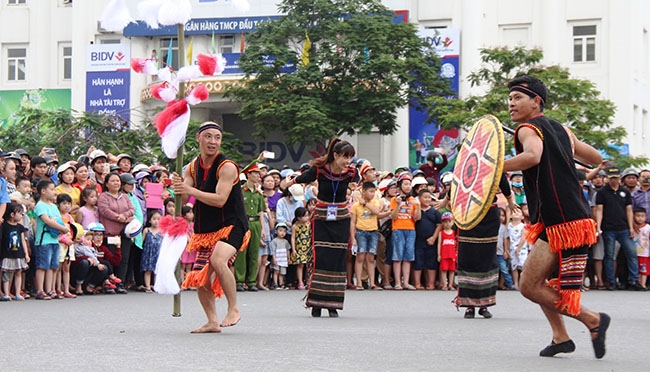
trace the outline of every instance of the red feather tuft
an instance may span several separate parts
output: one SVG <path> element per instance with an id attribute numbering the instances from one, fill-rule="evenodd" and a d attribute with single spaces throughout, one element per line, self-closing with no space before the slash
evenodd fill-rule
<path id="1" fill-rule="evenodd" d="M 200 101 L 202 101 L 206 100 L 209 96 L 209 92 L 205 86 L 206 85 L 200 84 L 199 83 L 192 91 L 192 95 Z"/>
<path id="2" fill-rule="evenodd" d="M 131 61 L 131 68 L 137 73 L 143 73 L 146 61 L 146 59 L 140 58 L 132 58 Z"/>
<path id="3" fill-rule="evenodd" d="M 160 90 L 165 89 L 166 87 L 166 82 L 163 82 L 163 83 L 156 85 L 150 87 L 150 91 L 152 95 L 153 96 L 158 99 L 162 99 L 160 95 Z"/>
<path id="4" fill-rule="evenodd" d="M 209 54 L 199 54 L 197 57 L 199 68 L 203 75 L 211 76 L 215 73 L 217 66 L 217 56 Z"/>
<path id="5" fill-rule="evenodd" d="M 167 126 L 181 115 L 185 114 L 189 109 L 186 99 L 180 99 L 169 102 L 167 106 L 164 110 L 160 112 L 154 117 L 153 121 L 157 129 L 159 135 L 162 136 Z"/>
<path id="6" fill-rule="evenodd" d="M 191 105 L 195 105 L 201 102 L 206 100 L 209 96 L 209 93 L 207 89 L 204 84 L 199 84 L 191 91 L 187 98 L 188 103 Z"/>
<path id="7" fill-rule="evenodd" d="M 187 234 L 188 226 L 186 220 L 182 217 L 176 217 L 169 215 L 165 215 L 167 216 L 163 216 L 159 222 L 159 226 L 162 232 L 167 235 L 171 237 L 175 237 Z"/>

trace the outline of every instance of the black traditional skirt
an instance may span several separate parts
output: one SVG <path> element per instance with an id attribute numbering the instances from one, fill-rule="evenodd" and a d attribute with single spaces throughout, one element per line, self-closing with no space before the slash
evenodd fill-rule
<path id="1" fill-rule="evenodd" d="M 326 221 L 327 206 L 319 203 L 316 207 L 316 214 L 312 222 L 314 253 L 314 267 L 306 299 L 306 307 L 316 307 L 330 309 L 343 309 L 344 298 L 346 283 L 346 252 L 348 248 L 350 229 L 350 220 L 349 211 L 344 204 L 338 206 L 336 220 Z"/>
<path id="2" fill-rule="evenodd" d="M 500 213 L 498 207 L 493 206 L 481 222 L 474 228 L 470 230 L 460 230 L 459 241 L 457 274 L 459 290 L 457 300 L 457 306 L 464 307 L 484 307 L 496 305 L 496 292 L 498 284 L 498 263 L 496 253 L 496 248 L 500 223 Z"/>

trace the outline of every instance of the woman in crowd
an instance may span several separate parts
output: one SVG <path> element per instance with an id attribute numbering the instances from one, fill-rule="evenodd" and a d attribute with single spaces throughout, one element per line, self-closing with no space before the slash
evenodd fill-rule
<path id="1" fill-rule="evenodd" d="M 100 217 L 100 221 L 105 228 L 105 235 L 107 238 L 108 248 L 112 250 L 116 249 L 118 244 L 121 248 L 122 254 L 122 259 L 116 271 L 117 276 L 124 284 L 126 277 L 131 243 L 131 239 L 127 237 L 123 232 L 125 226 L 135 218 L 135 209 L 128 195 L 121 191 L 122 184 L 119 173 L 114 172 L 106 175 L 104 182 L 104 192 L 100 194 L 97 201 Z M 117 293 L 125 293 L 124 288 L 118 287 Z"/>

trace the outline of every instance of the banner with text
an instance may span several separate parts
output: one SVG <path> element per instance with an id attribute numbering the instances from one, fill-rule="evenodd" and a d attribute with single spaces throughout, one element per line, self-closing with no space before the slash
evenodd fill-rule
<path id="1" fill-rule="evenodd" d="M 115 116 L 128 123 L 130 119 L 130 44 L 103 44 L 101 45 L 89 45 L 86 54 L 86 111 Z"/>
<path id="2" fill-rule="evenodd" d="M 442 150 L 446 153 L 449 163 L 443 170 L 452 170 L 457 152 L 456 147 L 459 142 L 459 133 L 458 129 L 443 130 L 436 124 L 425 124 L 427 117 L 426 113 L 416 109 L 415 104 L 410 104 L 409 109 L 409 166 L 414 170 L 426 162 L 426 156 L 428 152 L 435 149 Z M 457 98 L 459 94 L 459 81 L 460 29 L 447 29 L 420 29 L 418 35 L 433 48 L 442 60 L 440 75 L 449 80 Z"/>

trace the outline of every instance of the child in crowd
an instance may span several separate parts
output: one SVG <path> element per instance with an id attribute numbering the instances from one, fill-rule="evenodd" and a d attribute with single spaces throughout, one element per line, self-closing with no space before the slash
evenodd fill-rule
<path id="1" fill-rule="evenodd" d="M 122 281 L 114 275 L 114 268 L 120 265 L 122 257 L 119 239 L 116 243 L 114 252 L 111 250 L 104 241 L 104 237 L 105 227 L 99 222 L 89 224 L 88 230 L 93 232 L 91 245 L 98 252 L 97 255 L 101 264 L 107 266 L 108 282 L 109 284 L 113 284 L 113 286 L 104 285 L 105 293 L 113 294 L 114 292 L 125 294 L 126 290 L 122 287 L 117 287 Z"/>
<path id="2" fill-rule="evenodd" d="M 99 222 L 99 213 L 97 205 L 98 193 L 96 187 L 86 187 L 81 193 L 81 206 L 76 216 L 76 221 L 80 223 L 86 230 L 90 224 L 95 222 Z"/>
<path id="3" fill-rule="evenodd" d="M 454 221 L 451 212 L 444 212 L 441 217 L 442 225 L 438 239 L 438 260 L 440 264 L 439 268 L 440 272 L 440 283 L 443 291 L 456 289 L 454 285 L 457 260 L 457 252 L 458 244 L 455 231 L 453 229 Z"/>
<path id="4" fill-rule="evenodd" d="M 75 252 L 73 230 L 66 234 L 60 234 L 58 238 L 59 244 L 59 268 L 56 274 L 56 287 L 59 298 L 75 298 L 76 296 L 70 292 L 70 275 L 71 261 L 75 261 Z M 68 194 L 59 194 L 57 197 L 57 204 L 62 222 L 67 226 L 75 222 L 70 214 L 72 206 L 72 197 Z"/>
<path id="5" fill-rule="evenodd" d="M 33 255 L 32 250 L 34 246 L 34 224 L 29 214 L 33 214 L 33 210 L 35 206 L 35 202 L 32 195 L 31 181 L 26 177 L 21 176 L 16 179 L 16 191 L 10 195 L 10 200 L 22 206 L 23 210 L 21 225 L 25 228 L 25 234 L 28 244 L 28 251 L 30 255 Z M 27 274 L 26 270 L 21 272 L 23 289 L 26 285 Z M 26 299 L 30 299 L 30 295 L 23 290 L 21 295 Z"/>
<path id="6" fill-rule="evenodd" d="M 299 207 L 295 212 L 295 217 L 292 224 L 294 229 L 291 238 L 291 264 L 296 265 L 297 289 L 301 290 L 305 289 L 304 273 L 306 264 L 310 264 L 313 260 L 313 256 L 311 240 L 311 227 L 309 214 L 307 208 L 303 207 Z M 309 278 L 307 278 L 307 282 L 309 282 Z"/>
<path id="7" fill-rule="evenodd" d="M 149 227 L 146 227 L 143 231 L 143 249 L 141 261 L 141 270 L 144 274 L 144 284 L 146 293 L 153 293 L 151 286 L 152 273 L 155 271 L 158 258 L 163 237 L 158 225 L 162 216 L 159 210 L 154 210 L 149 217 L 148 220 Z"/>
<path id="8" fill-rule="evenodd" d="M 499 289 L 513 289 L 514 283 L 509 268 L 508 262 L 510 255 L 509 256 L 510 246 L 510 240 L 508 232 L 506 211 L 502 208 L 499 208 L 500 214 L 500 225 L 497 243 L 497 258 L 499 266 L 499 270 L 501 275 L 499 282 Z"/>
<path id="9" fill-rule="evenodd" d="M 306 207 L 307 207 L 310 218 L 310 219 L 314 217 L 315 212 L 316 208 L 317 198 L 316 199 L 315 197 L 308 200 L 307 201 Z"/>
<path id="10" fill-rule="evenodd" d="M 35 284 L 37 293 L 36 299 L 49 300 L 56 294 L 54 291 L 54 273 L 59 267 L 59 250 L 58 237 L 59 233 L 67 234 L 70 230 L 69 227 L 59 222 L 61 218 L 60 212 L 55 204 L 56 198 L 54 183 L 48 179 L 39 181 L 36 187 L 36 192 L 41 196 L 34 210 L 37 228 L 34 253 L 36 269 Z"/>
<path id="11" fill-rule="evenodd" d="M 382 192 L 382 197 L 380 200 L 381 209 L 383 218 L 379 218 L 379 228 L 380 234 L 378 244 L 378 256 L 377 254 L 378 265 L 380 265 L 383 257 L 383 271 L 381 274 L 381 284 L 385 290 L 393 290 L 391 283 L 392 259 L 393 248 L 392 250 L 392 222 L 390 205 L 393 197 L 398 193 L 395 179 L 391 179 L 386 182 L 382 181 L 379 187 Z M 381 253 L 383 250 L 383 256 Z"/>
<path id="12" fill-rule="evenodd" d="M 93 247 L 92 242 L 94 232 L 89 230 L 84 234 L 83 229 L 80 224 L 76 224 L 77 228 L 73 228 L 75 234 L 74 245 L 76 260 L 72 266 L 72 275 L 76 284 L 75 291 L 75 295 L 93 295 L 97 292 L 101 291 L 100 287 L 103 285 L 104 293 L 115 293 L 115 285 L 108 280 L 109 273 L 110 274 L 108 265 L 101 263 L 98 256 L 99 252 Z"/>
<path id="13" fill-rule="evenodd" d="M 647 278 L 650 272 L 650 225 L 645 222 L 647 213 L 644 208 L 636 207 L 633 214 L 635 229 L 639 230 L 636 236 L 635 243 L 638 258 L 639 274 L 639 283 L 645 292 L 647 289 Z"/>
<path id="14" fill-rule="evenodd" d="M 196 260 L 197 251 L 189 252 L 187 250 L 183 250 L 181 257 L 181 267 L 184 279 L 190 271 L 192 271 L 193 266 Z M 187 232 L 188 236 L 188 243 L 193 233 L 194 213 L 192 208 L 186 205 L 182 207 L 181 214 L 187 223 L 188 228 Z"/>
<path id="15" fill-rule="evenodd" d="M 27 269 L 30 258 L 28 248 L 29 247 L 26 236 L 26 228 L 22 225 L 23 215 L 23 206 L 17 203 L 12 202 L 7 205 L 2 226 L 1 255 L 2 283 L 3 295 L 0 299 L 2 301 L 9 301 L 13 298 L 10 295 L 10 285 L 13 279 L 15 294 L 14 299 L 20 301 L 26 299 L 21 295 L 22 283 L 22 271 Z"/>
<path id="16" fill-rule="evenodd" d="M 363 290 L 362 279 L 363 266 L 365 264 L 368 275 L 368 288 L 375 290 L 383 289 L 375 284 L 375 257 L 377 253 L 378 241 L 378 218 L 381 213 L 380 201 L 375 198 L 376 190 L 376 186 L 371 182 L 364 182 L 362 185 L 360 200 L 353 204 L 351 215 L 351 220 L 350 224 L 351 230 L 350 236 L 353 244 L 357 244 L 357 253 L 355 261 L 356 287 L 357 290 Z"/>
<path id="17" fill-rule="evenodd" d="M 272 267 L 273 273 L 273 289 L 282 288 L 284 289 L 284 275 L 286 275 L 286 269 L 288 265 L 288 252 L 291 248 L 290 242 L 286 238 L 288 227 L 283 221 L 276 224 L 276 237 L 271 242 L 271 246 L 270 253 L 273 257 Z"/>
<path id="18" fill-rule="evenodd" d="M 73 186 L 75 179 L 75 172 L 76 170 L 74 162 L 66 162 L 58 167 L 57 172 L 57 178 L 60 184 L 55 189 L 58 195 L 63 194 L 68 194 L 72 201 L 70 214 L 76 215 L 79 209 L 80 203 L 80 193 L 79 189 Z"/>
<path id="19" fill-rule="evenodd" d="M 421 214 L 420 205 L 418 199 L 409 196 L 411 189 L 411 175 L 405 172 L 398 177 L 397 183 L 399 194 L 391 200 L 392 235 L 393 255 L 393 268 L 395 283 L 394 290 L 410 289 L 408 290 L 416 289 L 410 283 L 411 262 L 415 260 L 415 222 L 421 218 Z"/>
<path id="20" fill-rule="evenodd" d="M 419 192 L 418 197 L 420 201 L 422 211 L 421 218 L 415 225 L 416 231 L 414 273 L 414 281 L 416 289 L 424 289 L 431 290 L 435 289 L 436 272 L 438 268 L 437 251 L 437 247 L 434 245 L 441 229 L 441 213 L 432 207 L 432 198 L 430 189 L 424 189 Z M 426 287 L 422 287 L 422 270 L 426 270 Z"/>
<path id="21" fill-rule="evenodd" d="M 163 205 L 164 211 L 164 215 L 169 215 L 174 216 L 175 214 L 175 200 L 170 197 L 165 199 Z"/>
<path id="22" fill-rule="evenodd" d="M 257 287 L 261 290 L 270 290 L 266 285 L 267 283 L 268 272 L 267 267 L 269 263 L 270 247 L 272 238 L 271 231 L 271 226 L 274 226 L 274 215 L 270 210 L 268 206 L 268 197 L 264 196 L 266 208 L 264 212 L 264 218 L 262 222 L 262 226 L 264 233 L 264 240 L 261 239 L 258 264 L 258 280 Z"/>
<path id="23" fill-rule="evenodd" d="M 519 261 L 519 255 L 517 254 L 517 250 L 520 245 L 520 242 L 524 239 L 522 238 L 523 230 L 525 225 L 522 221 L 522 212 L 518 210 L 512 212 L 511 217 L 511 221 L 508 225 L 508 234 L 510 241 L 510 252 L 509 252 L 511 263 L 510 267 L 513 280 L 513 289 L 519 289 L 519 273 L 522 267 L 523 267 Z"/>

